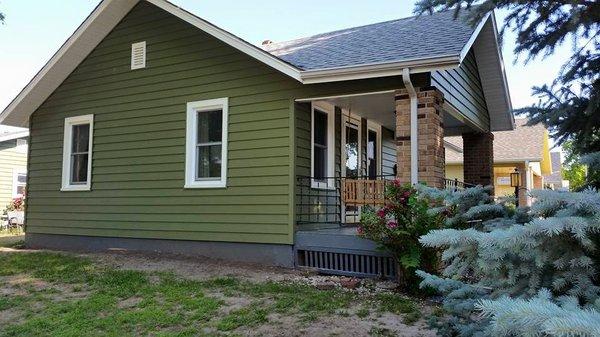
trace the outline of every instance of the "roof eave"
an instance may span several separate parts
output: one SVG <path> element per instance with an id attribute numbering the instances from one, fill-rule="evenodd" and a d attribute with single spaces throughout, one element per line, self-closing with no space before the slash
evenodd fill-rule
<path id="1" fill-rule="evenodd" d="M 440 57 L 414 59 L 397 62 L 379 63 L 356 66 L 331 68 L 315 70 L 305 70 L 300 73 L 301 83 L 309 84 L 363 79 L 393 76 L 397 76 L 402 74 L 403 69 L 409 68 L 411 73 L 423 73 L 438 70 L 443 70 L 457 68 L 460 64 L 460 55 L 449 55 Z"/>

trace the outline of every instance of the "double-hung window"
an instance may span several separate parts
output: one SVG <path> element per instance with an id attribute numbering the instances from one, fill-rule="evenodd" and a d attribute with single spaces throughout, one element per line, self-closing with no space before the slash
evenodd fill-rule
<path id="1" fill-rule="evenodd" d="M 91 186 L 92 151 L 93 129 L 93 115 L 85 115 L 65 119 L 64 130 L 63 158 L 62 177 L 62 191 L 79 191 L 90 190 Z"/>
<path id="2" fill-rule="evenodd" d="M 187 103 L 186 148 L 186 159 L 185 188 L 226 188 L 227 158 L 227 136 L 228 114 L 228 98 L 207 100 Z"/>
<path id="3" fill-rule="evenodd" d="M 25 196 L 25 192 L 27 179 L 27 173 L 26 169 L 22 168 L 23 169 L 13 169 L 13 190 L 12 197 L 14 198 L 23 197 Z"/>
<path id="4" fill-rule="evenodd" d="M 322 103 L 313 103 L 312 107 L 311 130 L 311 158 L 312 188 L 333 188 L 334 184 L 334 108 L 328 104 Z"/>

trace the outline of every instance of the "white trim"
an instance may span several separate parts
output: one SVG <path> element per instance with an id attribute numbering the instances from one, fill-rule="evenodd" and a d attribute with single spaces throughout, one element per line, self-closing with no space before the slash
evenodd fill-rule
<path id="1" fill-rule="evenodd" d="M 411 81 L 410 76 L 411 71 L 408 67 L 403 70 L 402 78 L 406 89 L 410 98 L 410 143 L 411 147 L 410 164 L 411 170 L 410 174 L 411 178 L 411 184 L 415 185 L 419 183 L 418 178 L 418 164 L 419 160 L 418 141 L 418 130 L 417 101 L 417 93 Z"/>
<path id="2" fill-rule="evenodd" d="M 9 135 L 0 136 L 0 142 L 8 141 L 10 140 L 22 138 L 25 138 L 29 136 L 29 131 L 27 130 L 25 131 L 21 131 L 13 133 L 7 134 Z"/>
<path id="3" fill-rule="evenodd" d="M 311 102 L 311 131 L 310 135 L 311 157 L 310 156 L 311 166 L 310 176 L 314 177 L 314 111 L 317 109 L 327 114 L 328 121 L 327 128 L 327 177 L 333 177 L 335 173 L 335 107 L 330 103 L 319 101 L 321 102 Z M 326 182 L 315 181 L 314 178 L 311 178 L 311 187 L 321 189 L 335 189 L 335 183 L 333 178 L 329 178 Z"/>
<path id="4" fill-rule="evenodd" d="M 301 82 L 307 84 L 342 81 L 402 75 L 404 68 L 411 67 L 411 73 L 417 73 L 430 72 L 436 70 L 446 70 L 456 68 L 460 66 L 460 60 L 459 55 L 450 55 L 441 57 L 412 59 L 396 62 L 376 63 L 357 66 L 331 68 L 315 70 L 302 71 L 300 74 Z"/>
<path id="5" fill-rule="evenodd" d="M 228 98 L 218 98 L 187 103 L 186 122 L 186 145 L 185 178 L 184 188 L 226 188 L 227 184 L 228 140 Z M 222 127 L 221 150 L 222 161 L 221 164 L 221 174 L 220 178 L 214 179 L 206 179 L 200 180 L 196 179 L 196 166 L 197 160 L 196 156 L 197 134 L 197 120 L 198 112 L 214 110 L 219 108 L 222 112 Z"/>
<path id="6" fill-rule="evenodd" d="M 132 44 L 131 47 L 131 70 L 142 69 L 146 67 L 146 41 L 140 41 L 142 42 L 137 42 Z M 138 59 L 137 58 L 137 53 L 141 53 L 141 59 L 137 64 Z"/>
<path id="7" fill-rule="evenodd" d="M 295 99 L 295 102 L 303 103 L 304 102 L 310 102 L 320 100 L 326 100 L 338 98 L 360 97 L 363 96 L 373 95 L 389 93 L 393 93 L 397 90 L 385 90 L 383 91 L 369 92 L 359 93 L 349 94 L 345 94 L 329 96 L 323 96 L 317 97 L 303 98 Z"/>
<path id="8" fill-rule="evenodd" d="M 368 133 L 369 130 L 376 132 L 376 140 L 377 144 L 376 155 L 377 160 L 376 161 L 376 174 L 381 176 L 382 172 L 382 126 L 375 122 L 368 119 L 367 122 L 367 137 L 366 141 L 367 151 L 366 160 L 367 158 L 366 165 L 367 163 L 366 172 L 367 177 L 369 172 L 368 148 L 368 140 L 369 142 Z"/>
<path id="9" fill-rule="evenodd" d="M 25 181 L 25 183 L 20 183 L 18 182 L 18 178 L 19 174 L 25 174 L 27 177 L 27 170 L 25 167 L 13 168 L 12 194 L 12 198 L 20 197 L 17 194 L 17 189 L 18 185 L 27 185 Z"/>
<path id="10" fill-rule="evenodd" d="M 468 41 L 462 49 L 460 55 L 460 61 L 462 64 L 462 62 L 475 42 L 480 33 L 493 11 L 490 11 L 482 18 L 471 35 Z"/>
<path id="11" fill-rule="evenodd" d="M 61 191 L 87 191 L 91 190 L 92 172 L 93 139 L 94 118 L 94 114 L 85 115 L 65 118 L 64 125 L 63 151 L 62 174 L 62 183 Z M 72 137 L 72 130 L 74 125 L 89 124 L 88 164 L 87 171 L 87 182 L 84 184 L 72 184 L 70 179 L 71 175 L 71 159 Z"/>

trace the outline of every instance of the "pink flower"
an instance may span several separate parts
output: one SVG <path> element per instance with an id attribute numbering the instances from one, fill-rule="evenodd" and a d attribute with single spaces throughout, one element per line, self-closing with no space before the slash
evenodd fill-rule
<path id="1" fill-rule="evenodd" d="M 395 187 L 400 187 L 401 185 L 401 183 L 399 179 L 394 179 L 393 184 Z"/>
<path id="2" fill-rule="evenodd" d="M 404 196 L 405 198 L 409 198 L 411 194 L 411 192 L 410 191 L 406 191 L 405 193 L 404 191 Z"/>
<path id="3" fill-rule="evenodd" d="M 389 223 L 387 224 L 388 228 L 393 229 L 397 227 L 398 226 L 397 222 L 393 221 L 389 221 L 391 222 L 387 222 Z"/>
<path id="4" fill-rule="evenodd" d="M 377 211 L 377 216 L 381 218 L 385 218 L 387 212 L 386 208 L 382 208 Z"/>
<path id="5" fill-rule="evenodd" d="M 364 232 L 364 231 L 363 227 L 359 226 L 358 228 L 357 226 L 357 233 L 358 235 L 362 235 Z"/>

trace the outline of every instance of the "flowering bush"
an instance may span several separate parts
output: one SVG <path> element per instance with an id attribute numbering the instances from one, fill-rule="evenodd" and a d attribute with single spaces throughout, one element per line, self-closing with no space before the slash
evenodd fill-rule
<path id="1" fill-rule="evenodd" d="M 6 207 L 6 211 L 8 212 L 17 211 L 24 211 L 25 203 L 25 198 L 21 197 L 16 197 L 18 198 L 14 198 Z"/>
<path id="2" fill-rule="evenodd" d="M 386 187 L 386 205 L 378 210 L 370 209 L 363 212 L 361 218 L 361 224 L 357 230 L 359 236 L 372 240 L 379 244 L 381 248 L 391 252 L 398 262 L 398 282 L 407 290 L 416 290 L 420 281 L 415 274 L 416 269 L 432 270 L 436 269 L 436 255 L 434 249 L 424 248 L 418 241 L 420 236 L 427 234 L 430 230 L 440 228 L 444 220 L 444 215 L 427 211 L 436 205 L 436 201 L 427 197 L 409 184 L 401 184 L 397 179 Z"/>

